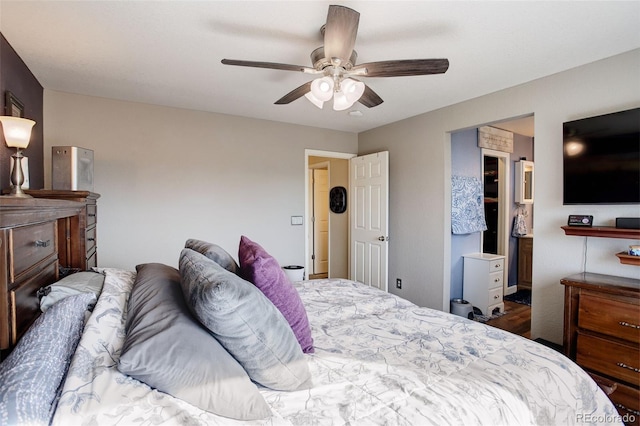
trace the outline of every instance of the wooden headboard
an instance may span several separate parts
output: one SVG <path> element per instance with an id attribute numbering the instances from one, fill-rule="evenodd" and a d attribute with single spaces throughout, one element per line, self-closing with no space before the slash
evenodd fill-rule
<path id="1" fill-rule="evenodd" d="M 58 279 L 60 265 L 59 254 L 69 243 L 64 227 L 65 219 L 79 215 L 85 206 L 82 202 L 48 199 L 26 198 L 15 198 L 0 196 L 0 360 L 5 357 L 40 313 L 37 291 L 40 287 L 53 283 Z"/>

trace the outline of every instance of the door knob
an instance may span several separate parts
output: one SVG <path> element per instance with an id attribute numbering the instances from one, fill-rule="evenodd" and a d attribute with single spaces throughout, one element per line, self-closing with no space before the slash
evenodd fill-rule
<path id="1" fill-rule="evenodd" d="M 386 241 L 390 240 L 387 238 L 389 237 L 382 236 L 378 237 L 378 240 L 381 241 Z"/>

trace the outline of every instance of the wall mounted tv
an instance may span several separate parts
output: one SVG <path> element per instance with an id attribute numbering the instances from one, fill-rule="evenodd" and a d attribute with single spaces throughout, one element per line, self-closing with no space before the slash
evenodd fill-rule
<path id="1" fill-rule="evenodd" d="M 562 123 L 563 125 L 563 201 L 564 205 L 575 204 L 631 204 L 640 203 L 640 108 Z"/>

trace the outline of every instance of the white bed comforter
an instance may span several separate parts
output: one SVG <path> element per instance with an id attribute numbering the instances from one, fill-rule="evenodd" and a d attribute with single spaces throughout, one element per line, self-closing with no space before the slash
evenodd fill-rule
<path id="1" fill-rule="evenodd" d="M 587 374 L 561 354 L 524 338 L 456 316 L 417 306 L 393 295 L 346 280 L 322 280 L 296 283 L 311 322 L 316 353 L 307 356 L 314 383 L 313 389 L 295 392 L 261 391 L 272 409 L 273 417 L 264 421 L 250 423 L 260 425 L 497 425 L 619 423 L 619 417 L 609 400 Z M 126 306 L 135 273 L 105 268 L 106 278 L 102 294 L 88 322 L 70 368 L 53 422 L 57 425 L 98 425 L 175 424 L 192 425 L 245 424 L 205 412 L 120 373 L 116 366 L 123 342 Z"/>

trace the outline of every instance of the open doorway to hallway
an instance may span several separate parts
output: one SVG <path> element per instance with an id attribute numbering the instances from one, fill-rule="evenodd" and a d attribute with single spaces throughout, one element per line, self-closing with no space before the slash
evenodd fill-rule
<path id="1" fill-rule="evenodd" d="M 349 207 L 350 201 L 347 195 L 347 210 L 342 213 L 334 213 L 329 208 L 329 191 L 335 187 L 349 188 L 349 160 L 356 154 L 307 150 L 305 157 L 306 202 L 305 213 L 306 234 L 305 253 L 305 266 L 306 274 L 309 279 L 320 278 L 349 278 Z"/>

